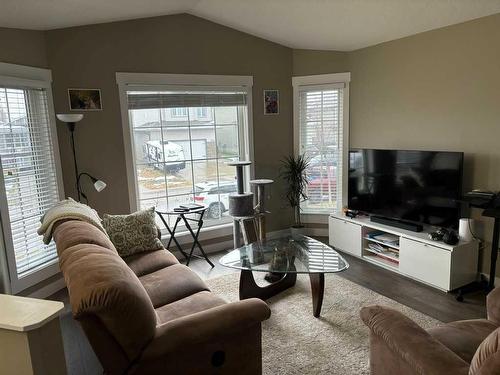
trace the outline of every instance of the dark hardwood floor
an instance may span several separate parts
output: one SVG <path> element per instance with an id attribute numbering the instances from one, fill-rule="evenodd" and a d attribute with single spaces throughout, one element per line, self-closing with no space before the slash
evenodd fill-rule
<path id="1" fill-rule="evenodd" d="M 442 292 L 431 287 L 369 263 L 344 253 L 343 255 L 350 265 L 349 269 L 338 275 L 405 305 L 430 316 L 443 322 L 449 322 L 459 320 L 482 318 L 486 318 L 486 298 L 484 293 L 477 292 L 465 295 L 464 302 L 457 302 L 454 294 Z"/>
<path id="2" fill-rule="evenodd" d="M 351 266 L 346 271 L 338 273 L 338 275 L 421 312 L 441 321 L 445 322 L 486 317 L 486 301 L 485 294 L 481 292 L 466 294 L 463 302 L 456 301 L 454 293 L 446 293 L 426 285 L 359 259 L 348 254 L 341 253 Z M 210 254 L 210 258 L 215 265 L 213 269 L 203 260 L 197 259 L 191 261 L 190 268 L 194 270 L 201 278 L 206 279 L 215 277 L 236 271 L 220 265 L 218 261 L 226 252 Z M 317 238 L 326 243 L 328 238 Z"/>
<path id="3" fill-rule="evenodd" d="M 485 296 L 483 293 L 466 294 L 464 302 L 457 302 L 453 294 L 442 292 L 428 286 L 404 277 L 351 256 L 347 254 L 343 254 L 350 265 L 349 269 L 338 274 L 338 275 L 441 321 L 446 322 L 465 319 L 486 318 Z M 65 312 L 61 318 L 61 324 L 69 375 L 91 375 L 102 374 L 102 369 L 85 336 L 79 325 L 72 318 L 66 289 L 64 289 L 49 298 L 62 301 L 66 304 Z M 205 280 L 238 271 L 221 266 L 218 261 L 226 252 L 210 254 L 211 261 L 216 265 L 213 269 L 203 259 L 193 259 L 189 267 Z M 325 237 L 319 239 L 325 241 Z"/>

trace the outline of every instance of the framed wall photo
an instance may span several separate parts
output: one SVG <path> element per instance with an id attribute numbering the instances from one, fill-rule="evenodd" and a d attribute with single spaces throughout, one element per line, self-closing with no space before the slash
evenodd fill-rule
<path id="1" fill-rule="evenodd" d="M 68 91 L 70 110 L 81 111 L 97 111 L 102 110 L 101 89 L 91 89 L 69 88 Z"/>
<path id="2" fill-rule="evenodd" d="M 275 115 L 279 114 L 279 90 L 273 89 L 266 89 L 263 96 L 264 100 L 264 114 L 267 115 Z"/>

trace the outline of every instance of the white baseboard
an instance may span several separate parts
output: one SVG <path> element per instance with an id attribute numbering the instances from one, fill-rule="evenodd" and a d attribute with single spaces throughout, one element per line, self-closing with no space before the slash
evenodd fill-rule
<path id="1" fill-rule="evenodd" d="M 44 299 L 52 295 L 62 289 L 66 287 L 65 281 L 63 277 L 61 276 L 60 278 L 45 286 L 39 289 L 38 289 L 27 296 L 27 297 L 34 298 Z"/>

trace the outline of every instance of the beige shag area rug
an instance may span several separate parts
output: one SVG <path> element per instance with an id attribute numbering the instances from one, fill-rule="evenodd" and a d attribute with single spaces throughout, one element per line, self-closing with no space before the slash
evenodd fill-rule
<path id="1" fill-rule="evenodd" d="M 263 323 L 263 371 L 265 375 L 292 374 L 333 374 L 350 375 L 369 374 L 369 331 L 358 316 L 361 307 L 373 304 L 383 305 L 399 310 L 426 329 L 441 324 L 437 320 L 334 274 L 326 274 L 325 279 L 325 292 L 320 319 L 312 317 L 312 302 L 308 275 L 299 275 L 295 286 L 268 300 L 272 313 L 271 318 Z M 238 301 L 239 273 L 235 273 L 207 280 L 211 290 L 228 301 Z"/>

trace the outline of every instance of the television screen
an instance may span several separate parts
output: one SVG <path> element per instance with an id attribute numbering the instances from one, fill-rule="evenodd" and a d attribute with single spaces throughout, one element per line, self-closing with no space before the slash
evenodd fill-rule
<path id="1" fill-rule="evenodd" d="M 454 200 L 460 198 L 462 186 L 463 153 L 457 152 L 394 150 L 360 149 L 353 149 L 349 151 L 348 208 L 372 214 L 419 223 L 424 223 L 441 227 L 457 227 L 460 216 L 460 205 Z"/>

